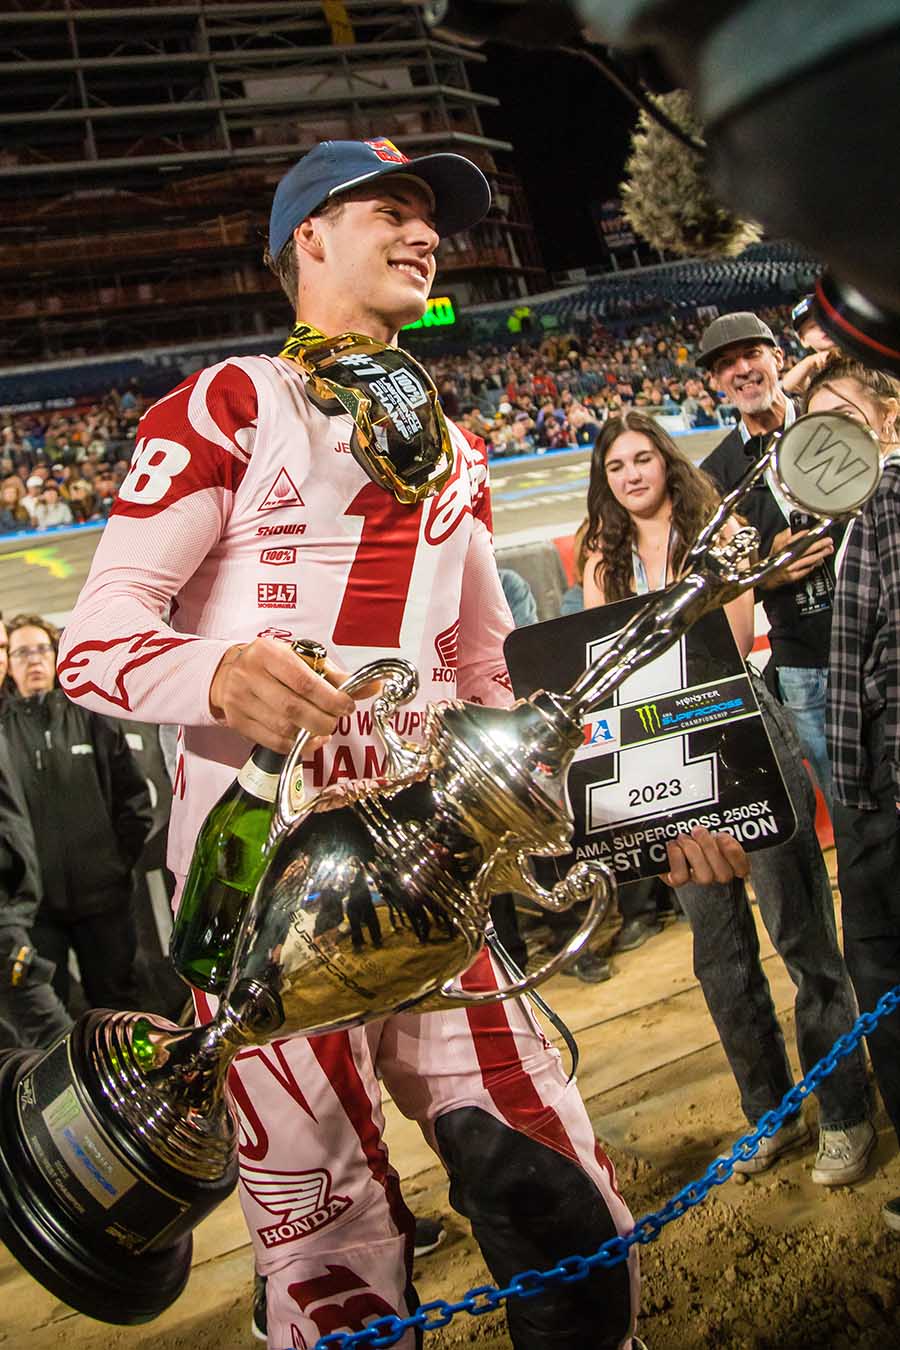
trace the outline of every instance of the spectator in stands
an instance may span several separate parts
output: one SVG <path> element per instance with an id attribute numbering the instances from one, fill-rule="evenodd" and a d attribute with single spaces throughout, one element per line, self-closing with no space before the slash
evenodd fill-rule
<path id="1" fill-rule="evenodd" d="M 801 346 L 809 349 L 809 353 L 794 365 L 781 383 L 788 394 L 803 394 L 813 376 L 823 368 L 829 354 L 835 347 L 834 340 L 823 330 L 814 294 L 810 294 L 801 298 L 791 311 L 793 332 Z"/>
<path id="2" fill-rule="evenodd" d="M 690 429 L 701 429 L 722 427 L 724 424 L 720 410 L 712 395 L 704 390 L 696 402 L 696 406 L 688 423 Z"/>
<path id="3" fill-rule="evenodd" d="M 559 396 L 559 389 L 553 375 L 549 374 L 545 366 L 541 364 L 536 367 L 531 381 L 533 397 L 540 402 L 547 399 L 555 401 Z"/>
<path id="4" fill-rule="evenodd" d="M 583 404 L 573 404 L 568 415 L 568 421 L 574 445 L 592 448 L 600 431 L 600 425 L 592 418 L 591 414 Z"/>
<path id="5" fill-rule="evenodd" d="M 132 871 L 151 825 L 150 795 L 119 724 L 75 705 L 54 685 L 58 634 L 54 626 L 39 616 L 19 615 L 8 624 L 10 669 L 16 691 L 3 708 L 0 723 L 9 743 L 9 763 L 23 790 L 34 835 L 38 842 L 43 899 L 31 932 L 38 953 L 57 966 L 52 985 L 64 1006 L 69 1002 L 69 950 L 77 956 L 85 996 L 92 1006 L 124 1008 L 135 1007 L 136 930 L 131 905 Z"/>
<path id="6" fill-rule="evenodd" d="M 103 520 L 107 519 L 115 501 L 117 486 L 115 475 L 109 470 L 105 469 L 96 474 L 94 481 L 94 491 L 96 499 L 96 506 L 95 517 Z"/>
<path id="7" fill-rule="evenodd" d="M 519 412 L 514 415 L 510 429 L 511 433 L 506 449 L 508 454 L 523 454 L 533 452 L 537 444 L 534 434 L 534 423 L 527 412 Z"/>
<path id="8" fill-rule="evenodd" d="M 791 712 L 799 742 L 831 812 L 832 808 L 831 770 L 825 740 L 825 698 L 834 580 L 833 554 L 845 527 L 835 527 L 830 536 L 819 541 L 796 561 L 767 578 L 761 596 L 770 625 L 771 659 L 765 672 L 769 687 Z M 761 455 L 773 432 L 789 428 L 798 415 L 794 404 L 781 388 L 779 377 L 784 358 L 770 328 L 753 313 L 744 312 L 718 317 L 703 333 L 698 363 L 709 371 L 726 398 L 740 411 L 741 421 L 702 464 L 723 492 L 732 489 L 750 466 Z M 766 479 L 750 495 L 741 510 L 759 531 L 763 556 L 775 556 L 794 535 L 789 502 Z"/>
<path id="9" fill-rule="evenodd" d="M 690 377 L 685 380 L 684 387 L 684 398 L 681 404 L 681 409 L 688 426 L 693 425 L 693 418 L 699 407 L 699 400 L 705 391 L 702 382 L 695 377 Z"/>
<path id="10" fill-rule="evenodd" d="M 72 512 L 67 502 L 61 499 L 59 487 L 55 480 L 49 479 L 45 484 L 41 495 L 34 512 L 34 526 L 39 529 L 62 525 L 71 524 L 73 519 Z"/>
<path id="11" fill-rule="evenodd" d="M 21 479 L 15 476 L 10 476 L 4 480 L 0 489 L 0 533 L 8 534 L 30 529 L 32 525 L 32 517 L 23 504 L 26 489 Z"/>
<path id="12" fill-rule="evenodd" d="M 74 523 L 84 523 L 94 518 L 97 508 L 96 497 L 88 481 L 82 478 L 73 481 L 69 490 L 69 503 Z"/>
<path id="13" fill-rule="evenodd" d="M 588 556 L 584 567 L 586 606 L 664 587 L 677 577 L 682 558 L 719 499 L 709 478 L 683 458 L 672 440 L 652 418 L 630 413 L 605 425 L 594 452 L 589 490 Z M 855 1000 L 838 944 L 830 882 L 815 834 L 813 794 L 788 720 L 758 677 L 753 679 L 756 696 L 798 819 L 797 834 L 785 843 L 751 854 L 750 873 L 765 925 L 797 988 L 795 1008 L 798 1049 L 805 1072 L 854 1024 Z M 759 955 L 758 938 L 742 877 L 728 883 L 678 886 L 678 898 L 693 927 L 695 971 L 740 1090 L 742 1106 L 752 1126 L 777 1105 L 794 1081 Z M 811 1175 L 814 1183 L 830 1186 L 852 1184 L 863 1176 L 877 1137 L 871 1124 L 864 1056 L 860 1052 L 843 1060 L 817 1091 L 820 1109 L 818 1154 Z M 756 1173 L 768 1169 L 783 1152 L 807 1142 L 808 1128 L 801 1116 L 764 1141 L 754 1158 L 735 1163 L 737 1173 Z M 742 656 L 747 657 L 753 643 L 753 596 L 749 591 L 724 608 Z"/>
<path id="14" fill-rule="evenodd" d="M 878 439 L 886 460 L 877 492 L 849 528 L 839 567 L 834 606 L 826 727 L 836 790 L 834 819 L 845 955 L 861 1009 L 869 1012 L 884 993 L 900 981 L 900 815 L 900 468 L 900 382 L 888 374 L 870 369 L 835 351 L 821 370 L 812 377 L 807 394 L 808 412 L 840 412 L 868 426 Z M 900 1139 L 900 1016 L 887 1017 L 867 1040 L 878 1087 L 892 1124 Z M 900 1196 L 886 1203 L 882 1214 L 889 1228 L 900 1232 Z"/>
<path id="15" fill-rule="evenodd" d="M 37 508 L 41 501 L 44 487 L 44 477 L 38 473 L 33 473 L 26 479 L 25 486 L 26 490 L 19 503 L 27 512 L 33 526 L 36 522 Z"/>

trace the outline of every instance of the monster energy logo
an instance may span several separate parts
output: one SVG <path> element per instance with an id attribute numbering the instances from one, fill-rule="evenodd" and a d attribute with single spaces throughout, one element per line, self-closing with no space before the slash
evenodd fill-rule
<path id="1" fill-rule="evenodd" d="M 635 710 L 639 718 L 644 731 L 651 734 L 661 730 L 661 724 L 656 704 L 647 704 L 638 706 Z"/>

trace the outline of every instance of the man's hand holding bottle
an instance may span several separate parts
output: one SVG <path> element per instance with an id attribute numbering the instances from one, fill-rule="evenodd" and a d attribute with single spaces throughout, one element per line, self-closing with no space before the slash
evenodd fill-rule
<path id="1" fill-rule="evenodd" d="M 221 660 L 211 683 L 209 697 L 212 713 L 219 721 L 248 740 L 283 755 L 290 751 L 299 731 L 304 728 L 314 737 L 325 739 L 334 732 L 339 718 L 352 712 L 355 700 L 337 687 L 349 678 L 349 674 L 326 659 L 319 675 L 287 642 L 266 636 L 230 647 Z M 374 692 L 373 688 L 359 691 L 358 698 Z"/>

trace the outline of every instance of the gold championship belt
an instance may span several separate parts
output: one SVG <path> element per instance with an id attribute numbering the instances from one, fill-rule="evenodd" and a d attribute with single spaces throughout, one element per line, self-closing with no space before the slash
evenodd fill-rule
<path id="1" fill-rule="evenodd" d="M 349 450 L 368 475 L 402 503 L 413 504 L 439 492 L 452 473 L 453 450 L 447 425 L 433 381 L 421 365 L 405 351 L 353 332 L 327 337 L 310 326 L 297 323 L 279 356 L 297 364 L 307 377 L 307 392 L 314 406 L 328 415 L 349 414 L 354 424 Z"/>

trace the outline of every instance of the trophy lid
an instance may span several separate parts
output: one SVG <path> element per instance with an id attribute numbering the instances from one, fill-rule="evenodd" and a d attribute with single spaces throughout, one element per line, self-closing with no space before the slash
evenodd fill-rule
<path id="1" fill-rule="evenodd" d="M 879 444 L 870 429 L 844 414 L 827 412 L 803 415 L 781 436 L 775 449 L 773 470 L 778 483 L 793 507 L 817 516 L 834 518 L 855 514 L 873 494 L 879 481 L 881 469 Z"/>

